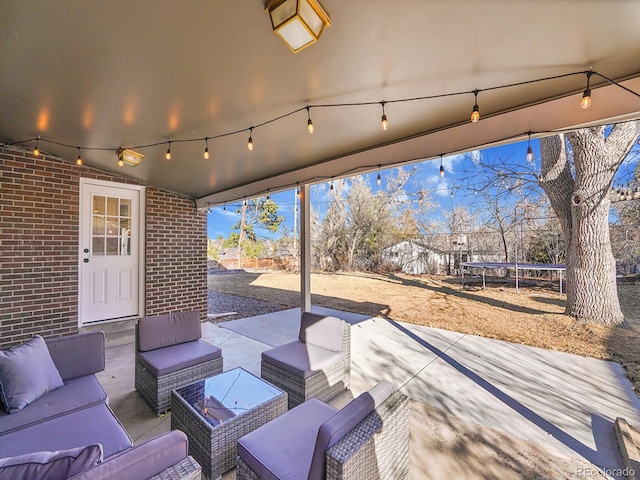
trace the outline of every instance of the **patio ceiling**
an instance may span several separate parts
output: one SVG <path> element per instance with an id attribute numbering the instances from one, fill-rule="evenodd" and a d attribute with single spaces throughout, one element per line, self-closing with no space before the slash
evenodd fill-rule
<path id="1" fill-rule="evenodd" d="M 640 93 L 640 5 L 637 1 L 525 0 L 407 0 L 400 2 L 377 0 L 320 0 L 333 21 L 318 43 L 295 55 L 274 35 L 262 0 L 207 1 L 131 0 L 38 1 L 4 0 L 0 22 L 0 139 L 11 144 L 41 136 L 40 149 L 74 162 L 80 145 L 85 164 L 196 198 L 200 207 L 352 173 L 477 148 L 530 132 L 544 132 L 620 118 L 639 118 L 640 99 L 616 86 L 609 85 L 596 75 L 592 77 L 593 107 L 583 111 L 578 104 L 587 79 L 584 74 L 494 90 L 490 88 L 592 69 Z M 380 130 L 381 101 L 469 92 L 479 88 L 480 122 L 469 123 L 473 94 L 386 104 L 389 130 Z M 146 156 L 138 167 L 117 167 L 115 149 L 122 146 L 135 148 Z M 308 135 L 306 105 L 357 103 L 372 101 L 372 105 L 310 108 L 316 132 Z M 252 125 L 255 149 L 250 153 L 245 146 Z M 203 160 L 204 137 L 209 139 L 210 160 Z M 171 161 L 164 160 L 168 141 L 173 140 Z M 299 112 L 276 121 L 269 121 L 301 108 Z"/>

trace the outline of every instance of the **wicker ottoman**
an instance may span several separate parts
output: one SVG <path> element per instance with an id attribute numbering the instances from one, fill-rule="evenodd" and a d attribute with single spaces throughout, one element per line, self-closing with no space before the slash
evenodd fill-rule
<path id="1" fill-rule="evenodd" d="M 204 473 L 212 480 L 236 466 L 237 440 L 241 437 L 287 411 L 287 393 L 241 368 L 236 368 L 171 392 L 171 428 L 183 431 L 189 439 L 189 452 L 201 465 Z"/>

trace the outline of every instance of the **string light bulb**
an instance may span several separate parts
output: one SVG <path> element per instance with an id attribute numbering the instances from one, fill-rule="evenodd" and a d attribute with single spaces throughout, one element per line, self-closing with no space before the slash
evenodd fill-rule
<path id="1" fill-rule="evenodd" d="M 381 104 L 382 108 L 381 127 L 382 130 L 385 131 L 388 129 L 388 122 L 387 117 L 385 113 L 385 107 L 386 101 L 382 101 Z"/>
<path id="2" fill-rule="evenodd" d="M 586 72 L 587 79 L 587 83 L 586 88 L 583 93 L 583 96 L 581 100 L 580 105 L 582 109 L 586 109 L 590 107 L 592 102 L 591 99 L 590 78 L 593 72 L 591 71 L 587 71 L 589 72 Z"/>
<path id="3" fill-rule="evenodd" d="M 172 141 L 169 141 L 168 144 L 168 148 L 165 155 L 165 159 L 167 160 L 171 160 L 172 157 L 171 148 Z"/>
<path id="4" fill-rule="evenodd" d="M 301 195 L 301 191 L 300 188 L 299 183 L 296 183 L 296 194 L 299 199 Z"/>
<path id="5" fill-rule="evenodd" d="M 441 153 L 440 157 L 441 161 L 439 169 L 439 173 L 441 178 L 444 178 L 445 174 L 445 170 L 443 164 L 443 156 Z"/>
<path id="6" fill-rule="evenodd" d="M 33 151 L 33 155 L 37 157 L 40 155 L 40 151 L 38 147 L 38 144 L 40 137 L 39 135 L 37 139 L 36 138 L 36 143 L 34 148 Z"/>
<path id="7" fill-rule="evenodd" d="M 477 101 L 477 97 L 479 92 L 480 91 L 476 89 L 473 93 L 474 93 L 474 100 L 475 100 L 471 116 L 471 122 L 475 123 L 479 121 L 480 117 L 479 109 Z"/>
<path id="8" fill-rule="evenodd" d="M 76 160 L 76 165 L 81 166 L 83 165 L 83 161 L 81 155 L 81 148 L 79 147 L 77 147 L 78 151 L 78 156 Z"/>
<path id="9" fill-rule="evenodd" d="M 314 126 L 312 121 L 310 117 L 310 108 L 308 105 L 306 108 L 308 114 L 307 129 L 310 134 L 314 133 Z"/>
<path id="10" fill-rule="evenodd" d="M 119 167 L 123 167 L 124 165 L 124 163 L 123 156 L 119 155 L 117 150 L 117 152 L 116 153 L 118 158 L 118 162 L 117 163 Z"/>
<path id="11" fill-rule="evenodd" d="M 376 182 L 379 187 L 381 184 L 381 176 L 380 171 L 381 165 L 378 165 L 378 169 L 377 178 Z"/>
<path id="12" fill-rule="evenodd" d="M 254 127 L 250 127 L 250 135 L 248 139 L 247 145 L 247 149 L 250 151 L 253 151 L 254 147 L 252 135 L 252 132 Z"/>
<path id="13" fill-rule="evenodd" d="M 532 148 L 530 144 L 531 136 L 532 131 L 529 131 L 528 134 L 528 143 L 526 159 L 529 163 L 533 162 L 534 158 L 534 156 Z"/>
<path id="14" fill-rule="evenodd" d="M 333 186 L 334 177 L 332 177 L 330 187 L 330 192 L 333 193 L 334 191 L 334 184 Z"/>
<path id="15" fill-rule="evenodd" d="M 203 157 L 206 161 L 207 160 L 210 158 L 210 155 L 208 147 L 208 137 L 205 137 L 205 148 L 203 153 Z"/>

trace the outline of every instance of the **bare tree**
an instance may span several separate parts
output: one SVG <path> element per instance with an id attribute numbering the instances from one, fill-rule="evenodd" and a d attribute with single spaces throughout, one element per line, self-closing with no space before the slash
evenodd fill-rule
<path id="1" fill-rule="evenodd" d="M 540 139 L 541 153 L 541 172 L 539 183 L 546 193 L 561 225 L 567 250 L 567 300 L 566 313 L 582 322 L 617 326 L 625 321 L 620 308 L 617 291 L 615 261 L 612 253 L 608 220 L 610 205 L 608 193 L 616 172 L 633 145 L 637 135 L 634 123 L 618 123 L 607 133 L 605 126 L 582 129 L 570 133 L 547 137 Z"/>

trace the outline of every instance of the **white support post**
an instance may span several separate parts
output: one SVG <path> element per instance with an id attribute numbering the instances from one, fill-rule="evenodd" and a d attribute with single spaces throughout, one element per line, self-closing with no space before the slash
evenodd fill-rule
<path id="1" fill-rule="evenodd" d="M 300 187 L 300 278 L 301 312 L 311 311 L 310 283 L 311 258 L 310 247 L 311 217 L 310 198 L 310 186 L 306 184 Z"/>

